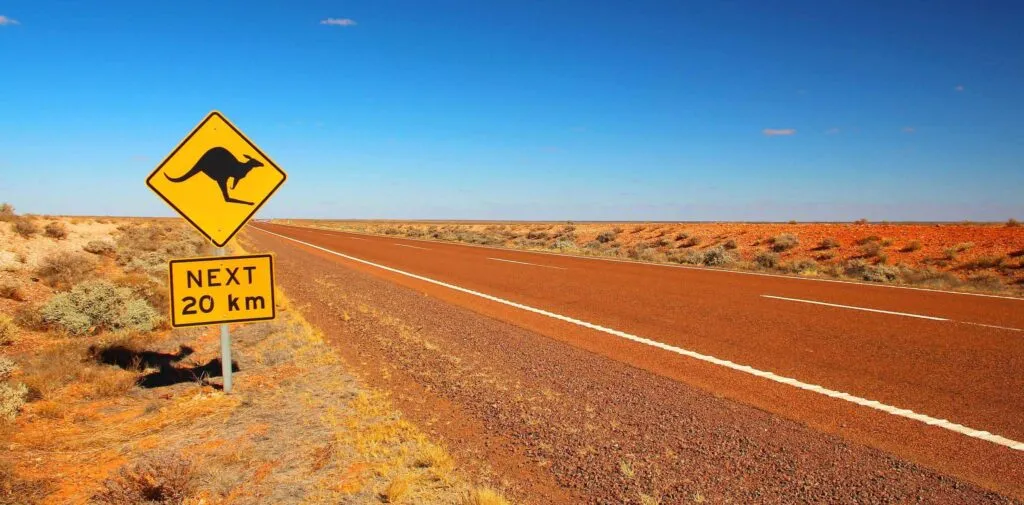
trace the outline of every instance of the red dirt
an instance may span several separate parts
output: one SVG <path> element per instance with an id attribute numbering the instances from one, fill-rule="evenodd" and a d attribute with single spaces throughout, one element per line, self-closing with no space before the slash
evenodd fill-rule
<path id="1" fill-rule="evenodd" d="M 313 323 L 352 336 L 337 347 L 351 361 L 360 362 L 371 380 L 414 399 L 412 416 L 420 422 L 437 421 L 439 404 L 457 405 L 450 414 L 455 420 L 465 415 L 489 428 L 483 441 L 434 423 L 440 433 L 459 441 L 459 451 L 485 455 L 499 471 L 523 468 L 504 457 L 507 452 L 533 459 L 541 476 L 552 475 L 559 486 L 582 494 L 588 502 L 638 502 L 640 493 L 662 496 L 664 504 L 695 500 L 751 502 L 968 503 L 1013 502 L 918 465 L 924 465 L 1012 495 L 1024 496 L 1022 458 L 1016 451 L 753 378 L 576 327 L 354 263 L 263 234 L 248 233 L 258 246 L 278 251 L 279 279 L 293 297 L 310 305 Z M 818 345 L 814 341 L 831 332 L 829 325 L 798 343 L 822 352 L 793 355 L 797 345 L 773 342 L 769 313 L 743 314 L 753 302 L 729 299 L 746 276 L 551 257 L 558 265 L 587 263 L 597 281 L 563 285 L 550 272 L 536 279 L 528 270 L 481 266 L 472 259 L 480 249 L 439 244 L 417 254 L 369 241 L 332 240 L 321 232 L 274 229 L 351 254 L 492 293 L 548 308 L 533 286 L 566 299 L 552 310 L 579 317 L 580 310 L 605 314 L 610 326 L 663 340 L 671 337 L 695 339 L 684 346 L 726 345 L 711 354 L 732 359 L 728 352 L 753 353 L 736 361 L 754 364 L 788 348 L 789 371 L 802 378 L 836 345 L 863 346 L 859 333 L 854 339 L 840 331 Z M 880 331 L 865 333 L 892 347 L 899 335 L 930 335 L 939 348 L 958 340 L 976 347 L 978 334 L 952 325 L 937 332 L 913 322 L 878 320 Z M 914 378 L 882 381 L 911 361 L 924 368 L 936 361 L 915 351 L 892 367 L 851 355 L 843 362 L 865 367 L 899 401 L 899 388 L 917 388 Z M 788 329 L 800 329 L 831 320 L 836 328 L 861 316 L 806 316 L 797 309 L 782 309 Z M 926 296 L 933 308 L 971 317 L 1015 317 L 968 302 L 945 305 Z M 897 290 L 814 283 L 818 291 L 867 290 L 880 304 L 903 303 Z M 631 300 L 636 293 L 603 293 L 618 286 L 639 286 L 670 301 L 662 314 L 658 302 Z M 975 413 L 1016 434 L 1019 423 L 983 406 Z M 938 387 L 925 402 L 969 412 L 948 401 L 950 392 Z M 825 377 L 857 380 L 826 358 Z M 542 485 L 524 492 L 537 503 L 553 502 Z M 622 271 L 655 271 L 655 276 L 634 282 Z M 626 304 L 633 317 L 613 311 L 602 300 Z M 704 295 L 696 298 L 667 289 L 672 283 Z M 458 278 L 459 272 L 487 273 L 478 279 Z M 737 333 L 728 328 L 730 322 L 753 325 Z M 778 417 L 718 395 L 783 415 Z M 797 282 L 757 276 L 761 282 Z M 868 447 L 864 443 L 898 454 L 898 458 Z M 933 353 L 925 340 L 912 345 Z M 373 277 L 415 288 L 413 292 Z M 658 324 L 668 324 L 669 333 L 658 333 Z M 481 283 L 500 278 L 499 288 Z M 692 320 L 672 314 L 684 309 Z M 667 285 L 650 284 L 663 276 Z M 705 282 L 699 275 L 719 276 Z M 701 298 L 721 303 L 708 306 Z"/>

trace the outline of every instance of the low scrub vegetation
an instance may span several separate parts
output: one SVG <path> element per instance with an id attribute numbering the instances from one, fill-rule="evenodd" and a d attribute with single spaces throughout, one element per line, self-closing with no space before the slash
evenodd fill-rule
<path id="1" fill-rule="evenodd" d="M 11 204 L 5 202 L 0 204 L 0 222 L 9 222 L 14 220 L 16 216 L 15 209 Z"/>
<path id="2" fill-rule="evenodd" d="M 56 289 L 67 289 L 92 274 L 97 265 L 93 259 L 81 253 L 63 251 L 59 251 L 45 257 L 38 268 L 36 273 L 44 283 Z"/>
<path id="3" fill-rule="evenodd" d="M 25 301 L 26 296 L 20 283 L 14 280 L 6 280 L 4 281 L 0 281 L 0 298 L 8 299 L 16 301 Z"/>
<path id="4" fill-rule="evenodd" d="M 111 242 L 104 240 L 92 240 L 83 246 L 83 250 L 92 254 L 108 256 L 113 255 L 116 251 L 115 245 Z"/>
<path id="5" fill-rule="evenodd" d="M 799 240 L 795 235 L 787 233 L 783 233 L 772 238 L 771 242 L 772 244 L 771 249 L 776 252 L 783 252 L 794 248 L 799 244 Z"/>
<path id="6" fill-rule="evenodd" d="M 53 221 L 45 225 L 44 230 L 45 236 L 58 240 L 65 239 L 68 237 L 68 231 L 67 226 L 60 222 Z"/>
<path id="7" fill-rule="evenodd" d="M 42 318 L 45 323 L 57 326 L 72 335 L 82 335 L 101 330 L 124 330 L 147 331 L 152 330 L 160 322 L 160 317 L 154 308 L 143 299 L 135 295 L 130 288 L 116 286 L 108 280 L 96 280 L 84 282 L 75 286 L 70 292 L 60 293 L 51 298 L 41 309 Z"/>
<path id="8" fill-rule="evenodd" d="M 93 502 L 100 505 L 171 504 L 184 504 L 186 500 L 191 497 L 195 489 L 197 481 L 191 462 L 178 456 L 168 455 L 148 457 L 118 471 L 116 475 L 104 481 L 102 490 L 93 497 Z"/>
<path id="9" fill-rule="evenodd" d="M 10 345 L 14 343 L 18 333 L 18 328 L 12 318 L 5 314 L 0 314 L 0 345 Z"/>
<path id="10" fill-rule="evenodd" d="M 39 228 L 37 224 L 29 218 L 21 217 L 15 217 L 12 222 L 12 227 L 13 231 L 22 237 L 27 239 L 39 233 Z"/>

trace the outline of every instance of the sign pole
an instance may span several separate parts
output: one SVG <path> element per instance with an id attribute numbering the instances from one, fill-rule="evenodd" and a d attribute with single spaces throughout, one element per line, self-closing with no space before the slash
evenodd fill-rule
<path id="1" fill-rule="evenodd" d="M 232 388 L 232 375 L 231 346 L 230 333 L 228 324 L 220 323 L 222 372 L 223 382 L 223 392 L 230 395 Z M 218 247 L 216 250 L 216 256 L 225 256 L 226 252 L 224 247 Z"/>

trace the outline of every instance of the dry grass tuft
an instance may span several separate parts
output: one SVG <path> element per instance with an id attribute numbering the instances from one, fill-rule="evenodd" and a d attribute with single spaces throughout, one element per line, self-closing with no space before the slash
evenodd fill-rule
<path id="1" fill-rule="evenodd" d="M 39 233 L 39 228 L 37 224 L 29 218 L 21 217 L 17 217 L 12 220 L 12 230 L 22 237 L 27 239 Z"/>
<path id="2" fill-rule="evenodd" d="M 381 493 L 381 498 L 384 503 L 398 503 L 403 497 L 407 495 L 416 479 L 416 475 L 411 473 L 406 472 L 398 475 L 392 479 Z"/>
<path id="3" fill-rule="evenodd" d="M 903 252 L 913 252 L 921 249 L 922 245 L 920 241 L 916 240 L 912 240 L 903 247 L 900 251 Z"/>
<path id="4" fill-rule="evenodd" d="M 0 204 L 0 222 L 8 222 L 13 220 L 16 216 L 14 207 L 10 204 L 5 202 Z"/>
<path id="5" fill-rule="evenodd" d="M 26 297 L 20 284 L 13 280 L 10 280 L 0 283 L 0 298 L 10 299 L 16 301 L 25 301 Z"/>
<path id="6" fill-rule="evenodd" d="M 23 383 L 3 382 L 0 385 L 0 421 L 13 421 L 23 406 L 27 401 L 29 394 L 28 388 Z"/>
<path id="7" fill-rule="evenodd" d="M 83 280 L 93 272 L 96 266 L 96 261 L 83 254 L 64 251 L 59 251 L 45 257 L 37 270 L 37 274 L 44 283 L 56 289 L 67 289 Z"/>
<path id="8" fill-rule="evenodd" d="M 116 249 L 113 243 L 105 240 L 92 240 L 83 246 L 83 250 L 92 254 L 109 256 L 115 253 Z"/>
<path id="9" fill-rule="evenodd" d="M 504 498 L 500 493 L 490 488 L 484 487 L 474 489 L 461 501 L 460 505 L 511 505 L 509 501 Z"/>
<path id="10" fill-rule="evenodd" d="M 13 344 L 18 334 L 18 329 L 13 319 L 5 314 L 0 314 L 0 345 L 9 345 Z"/>
<path id="11" fill-rule="evenodd" d="M 799 240 L 795 235 L 788 233 L 784 233 L 771 238 L 772 246 L 772 250 L 775 252 L 781 252 L 789 250 L 795 247 L 799 244 Z"/>
<path id="12" fill-rule="evenodd" d="M 45 236 L 58 240 L 66 239 L 69 234 L 67 227 L 64 223 L 55 221 L 45 224 L 44 231 Z"/>
<path id="13" fill-rule="evenodd" d="M 114 476 L 103 482 L 103 489 L 92 498 L 95 504 L 109 505 L 162 504 L 172 505 L 183 504 L 191 495 L 196 486 L 191 462 L 178 456 L 165 455 L 144 459 L 129 467 L 124 467 Z"/>

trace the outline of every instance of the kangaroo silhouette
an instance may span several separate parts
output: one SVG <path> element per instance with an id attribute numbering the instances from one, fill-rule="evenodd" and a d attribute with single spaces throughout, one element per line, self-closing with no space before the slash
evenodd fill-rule
<path id="1" fill-rule="evenodd" d="M 242 154 L 246 159 L 245 163 L 238 161 L 232 153 L 223 147 L 214 147 L 207 151 L 186 174 L 176 178 L 170 176 L 165 173 L 165 177 L 172 182 L 179 183 L 187 180 L 199 173 L 203 173 L 216 182 L 221 190 L 225 202 L 252 205 L 255 203 L 232 198 L 228 192 L 228 179 L 234 179 L 230 189 L 234 190 L 241 179 L 247 176 L 252 169 L 264 166 L 264 164 L 248 155 Z"/>

